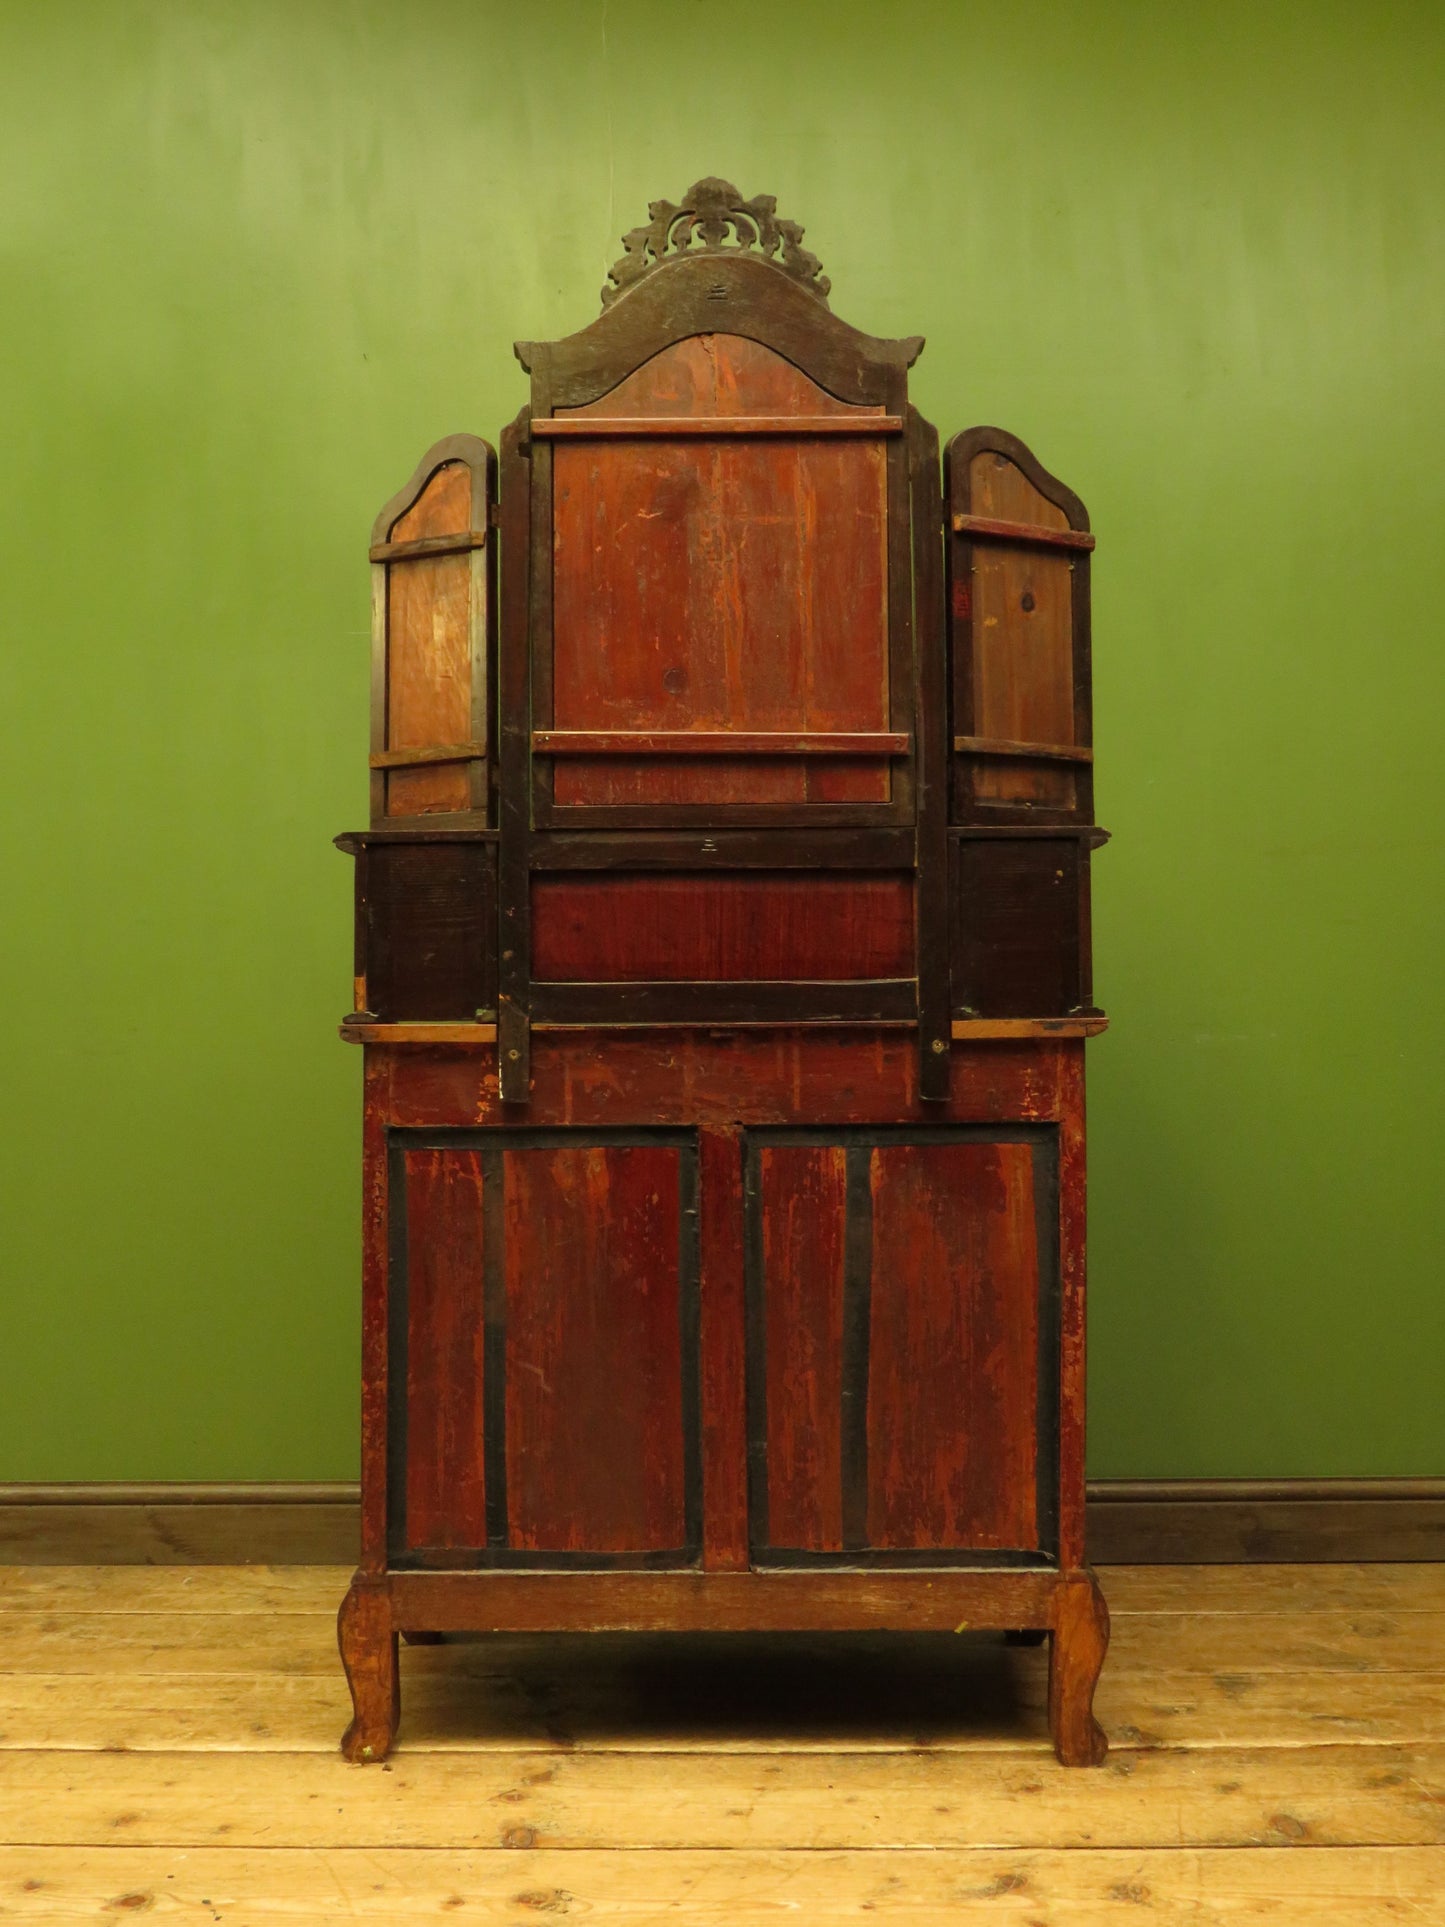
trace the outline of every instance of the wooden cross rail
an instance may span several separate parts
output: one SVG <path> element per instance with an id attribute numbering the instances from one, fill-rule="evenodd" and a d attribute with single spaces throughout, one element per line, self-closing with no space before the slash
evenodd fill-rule
<path id="1" fill-rule="evenodd" d="M 670 756 L 743 755 L 894 756 L 908 753 L 911 738 L 904 732 L 777 731 L 616 731 L 536 730 L 532 737 L 534 752 L 555 756 L 665 755 Z"/>
<path id="2" fill-rule="evenodd" d="M 1072 529 L 1054 529 L 967 514 L 955 514 L 951 520 L 954 531 L 974 539 L 1010 541 L 1088 551 L 1092 551 L 1096 545 L 1095 537 L 1087 531 Z"/>
<path id="3" fill-rule="evenodd" d="M 486 744 L 474 742 L 465 744 L 391 749 L 371 753 L 368 766 L 373 770 L 468 762 L 485 756 L 487 752 Z"/>
<path id="4" fill-rule="evenodd" d="M 410 540 L 373 544 L 369 550 L 369 559 L 373 562 L 393 561 L 468 552 L 485 546 L 488 538 L 486 529 L 455 532 Z"/>
<path id="5" fill-rule="evenodd" d="M 867 437 L 897 435 L 903 432 L 903 419 L 897 415 L 861 415 L 851 416 L 741 416 L 651 417 L 564 417 L 534 418 L 530 425 L 531 435 L 542 438 L 581 439 L 624 437 L 822 436 Z"/>
<path id="6" fill-rule="evenodd" d="M 1035 743 L 955 735 L 953 745 L 955 752 L 1013 760 L 1040 760 L 1093 763 L 1093 749 L 1084 746 Z"/>

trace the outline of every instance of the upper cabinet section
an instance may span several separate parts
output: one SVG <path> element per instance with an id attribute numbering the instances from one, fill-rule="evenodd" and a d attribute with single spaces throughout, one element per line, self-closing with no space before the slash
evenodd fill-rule
<path id="1" fill-rule="evenodd" d="M 651 224 L 629 235 L 597 321 L 561 342 L 517 345 L 533 384 L 525 428 L 530 511 L 527 726 L 534 826 L 618 828 L 740 822 L 909 823 L 916 790 L 908 370 L 922 342 L 875 340 L 829 312 L 826 283 L 795 224 L 777 220 L 770 196 L 744 202 L 727 182 L 700 181 L 680 204 L 654 203 Z M 503 667 L 503 712 L 521 696 Z"/>
<path id="2" fill-rule="evenodd" d="M 490 508 L 495 494 L 495 457 L 484 440 L 456 434 L 430 448 L 407 486 L 382 509 L 374 527 L 370 552 L 373 582 L 371 813 L 373 825 L 397 817 L 460 815 L 480 825 L 488 822 L 491 659 L 492 560 L 489 545 Z"/>
<path id="3" fill-rule="evenodd" d="M 979 427 L 951 440 L 946 453 L 953 716 L 952 817 L 958 824 L 1064 824 L 1093 821 L 1089 640 L 1089 554 L 1094 544 L 1083 502 L 1039 464 L 1024 444 L 1002 430 Z"/>

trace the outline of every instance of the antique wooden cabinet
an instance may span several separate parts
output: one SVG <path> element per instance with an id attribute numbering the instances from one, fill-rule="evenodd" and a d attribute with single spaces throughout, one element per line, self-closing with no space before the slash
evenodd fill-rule
<path id="1" fill-rule="evenodd" d="M 347 1757 L 381 1759 L 398 1719 L 397 1636 L 471 1629 L 999 1628 L 1051 1637 L 1050 1727 L 1060 1759 L 1094 1764 L 1106 1745 L 1090 1709 L 1108 1622 L 1084 1549 L 1084 1037 L 1103 1027 L 1090 991 L 1088 895 L 1093 826 L 1086 511 L 1011 434 L 979 427 L 940 448 L 907 394 L 921 339 L 873 339 L 833 316 L 819 263 L 771 201 L 707 179 L 628 236 L 596 321 L 561 341 L 517 345 L 532 391 L 500 450 L 463 434 L 435 445 L 375 525 L 371 826 L 338 840 L 356 859 L 356 1006 L 342 1032 L 365 1049 L 363 1547 L 339 1626 L 355 1706 Z"/>

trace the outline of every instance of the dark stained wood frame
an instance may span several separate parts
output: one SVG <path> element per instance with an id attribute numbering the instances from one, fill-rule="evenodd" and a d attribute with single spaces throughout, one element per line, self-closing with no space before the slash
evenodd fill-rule
<path id="1" fill-rule="evenodd" d="M 417 820 L 387 814 L 386 769 L 440 761 L 466 762 L 469 766 L 470 819 L 483 826 L 490 822 L 490 756 L 492 693 L 495 688 L 495 649 L 496 563 L 490 532 L 497 491 L 497 458 L 490 444 L 472 434 L 453 434 L 432 445 L 408 481 L 381 509 L 373 526 L 370 551 L 372 586 L 371 728 L 371 819 L 373 826 Z M 437 554 L 467 553 L 470 557 L 469 613 L 471 688 L 471 743 L 451 746 L 440 756 L 435 750 L 393 751 L 388 742 L 389 577 L 392 565 Z M 393 526 L 415 505 L 438 470 L 454 462 L 466 465 L 471 474 L 470 527 L 466 533 L 399 542 L 390 540 Z"/>

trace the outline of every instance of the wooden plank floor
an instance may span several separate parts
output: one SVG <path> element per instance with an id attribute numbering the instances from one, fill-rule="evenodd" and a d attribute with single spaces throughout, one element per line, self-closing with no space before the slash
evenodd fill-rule
<path id="1" fill-rule="evenodd" d="M 1094 1927 L 1095 1922 L 1445 1923 L 1445 1567 L 1407 1566 L 1121 1568 L 1104 1575 L 1115 1631 L 1097 1707 L 1114 1747 L 1102 1771 L 1059 1769 L 1044 1737 L 1045 1654 L 980 1635 L 841 1639 L 496 1638 L 403 1650 L 404 1712 L 399 1749 L 384 1767 L 346 1767 L 335 1750 L 348 1711 L 332 1625 L 347 1573 L 322 1568 L 0 1568 L 0 1920 L 115 1921 L 133 1913 L 231 1923 L 445 1920 L 752 1923 L 882 1920 Z"/>

